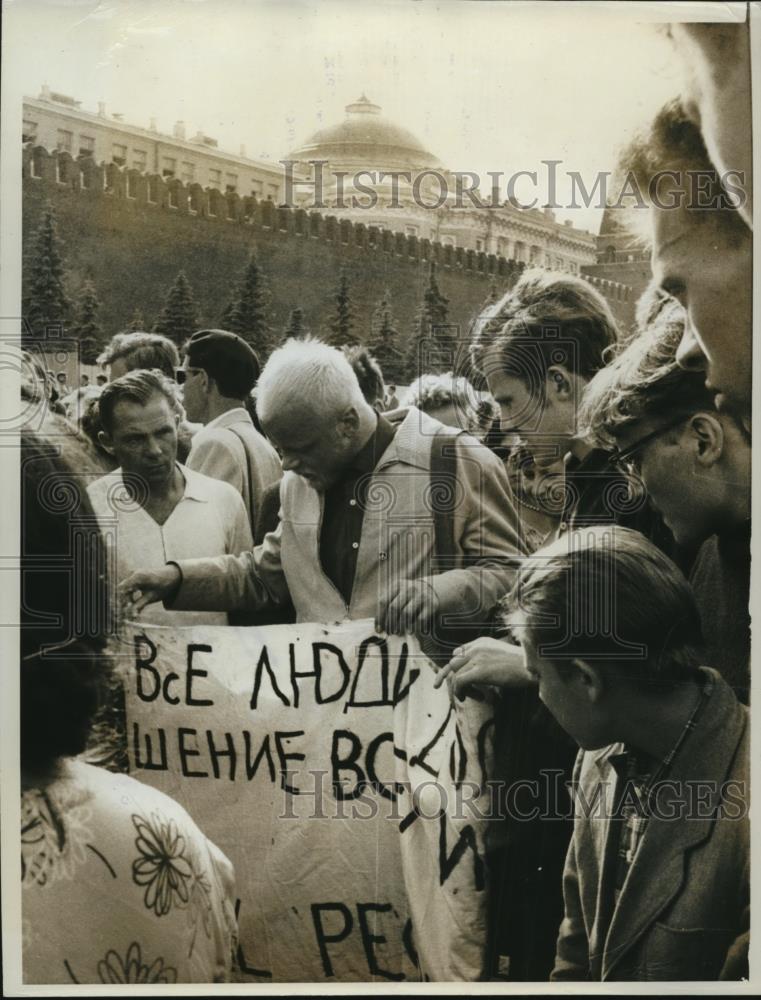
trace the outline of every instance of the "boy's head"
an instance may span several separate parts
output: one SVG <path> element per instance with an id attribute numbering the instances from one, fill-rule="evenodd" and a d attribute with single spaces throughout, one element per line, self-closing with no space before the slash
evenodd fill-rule
<path id="1" fill-rule="evenodd" d="M 686 310 L 686 322 L 676 358 L 683 367 L 703 372 L 709 386 L 717 395 L 717 407 L 733 411 L 749 428 L 751 401 L 752 281 L 752 233 L 735 206 L 739 189 L 729 176 L 722 179 L 709 158 L 701 131 L 678 100 L 666 105 L 653 121 L 649 133 L 634 142 L 622 156 L 621 173 L 634 182 L 645 203 L 626 207 L 629 227 L 640 231 L 645 241 L 652 245 L 652 272 L 659 287 L 679 300 Z"/>
<path id="2" fill-rule="evenodd" d="M 97 358 L 98 365 L 109 366 L 110 380 L 114 380 L 131 371 L 157 369 L 170 379 L 174 379 L 176 370 L 179 366 L 180 360 L 177 346 L 168 338 L 160 334 L 137 331 L 126 331 L 114 335 L 105 349 Z"/>
<path id="3" fill-rule="evenodd" d="M 479 423 L 477 407 L 478 398 L 473 387 L 466 378 L 455 375 L 452 371 L 442 374 L 427 373 L 420 376 L 408 387 L 405 399 L 405 405 L 414 407 L 431 416 L 448 426 L 457 427 L 472 433 L 478 433 Z"/>
<path id="4" fill-rule="evenodd" d="M 525 273 L 513 289 L 480 316 L 475 328 L 471 352 L 474 365 L 485 378 L 490 392 L 500 406 L 504 431 L 516 432 L 531 450 L 538 465 L 548 467 L 564 454 L 576 432 L 577 408 L 583 386 L 605 363 L 606 350 L 618 340 L 616 324 L 607 303 L 589 283 L 576 277 L 533 270 Z"/>
<path id="5" fill-rule="evenodd" d="M 751 447 L 744 430 L 732 415 L 715 410 L 713 394 L 706 388 L 702 373 L 681 369 L 675 356 L 685 328 L 685 311 L 679 303 L 654 289 L 641 303 L 639 311 L 640 334 L 590 381 L 586 388 L 579 421 L 595 444 L 611 451 L 622 471 L 641 480 L 648 494 L 681 545 L 692 545 L 738 525 L 750 516 Z"/>
<path id="6" fill-rule="evenodd" d="M 510 595 L 505 599 L 505 621 L 523 646 L 526 668 L 538 680 L 540 698 L 566 731 L 585 749 L 596 749 L 621 739 L 621 724 L 633 699 L 654 698 L 695 677 L 700 662 L 701 624 L 694 597 L 683 574 L 661 551 L 638 532 L 614 526 L 599 526 L 567 533 L 526 560 Z"/>

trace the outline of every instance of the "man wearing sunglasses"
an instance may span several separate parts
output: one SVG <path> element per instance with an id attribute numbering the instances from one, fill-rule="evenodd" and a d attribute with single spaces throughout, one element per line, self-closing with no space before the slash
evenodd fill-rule
<path id="1" fill-rule="evenodd" d="M 265 490 L 279 481 L 283 470 L 274 448 L 255 427 L 244 403 L 254 387 L 260 374 L 260 365 L 255 352 L 242 338 L 231 332 L 213 329 L 197 331 L 187 342 L 183 367 L 177 370 L 176 377 L 183 389 L 183 402 L 188 420 L 205 425 L 195 434 L 186 464 L 189 469 L 231 484 L 241 495 L 247 510 L 253 537 L 257 534 L 258 518 Z"/>
<path id="2" fill-rule="evenodd" d="M 680 369 L 675 357 L 685 324 L 684 310 L 675 300 L 660 297 L 651 307 L 650 325 L 612 363 L 589 383 L 580 417 L 596 442 L 610 451 L 611 462 L 643 486 L 681 546 L 698 551 L 689 575 L 702 617 L 708 657 L 743 700 L 747 700 L 749 677 L 750 490 L 751 452 L 749 439 L 738 417 L 716 409 L 713 395 L 705 386 L 703 374 Z"/>

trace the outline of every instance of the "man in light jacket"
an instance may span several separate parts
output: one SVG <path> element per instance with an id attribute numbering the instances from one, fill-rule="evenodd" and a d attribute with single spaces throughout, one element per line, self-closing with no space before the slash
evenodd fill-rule
<path id="1" fill-rule="evenodd" d="M 189 421 L 205 425 L 194 437 L 187 463 L 188 467 L 207 476 L 230 483 L 241 495 L 248 512 L 252 533 L 255 537 L 262 497 L 266 489 L 279 481 L 282 471 L 279 459 L 273 447 L 255 427 L 244 403 L 259 378 L 260 366 L 255 352 L 240 336 L 224 330 L 204 330 L 194 333 L 187 344 L 183 367 L 178 374 L 183 383 L 183 401 Z"/>
<path id="2" fill-rule="evenodd" d="M 122 593 L 134 615 L 151 600 L 162 599 L 174 608 L 256 610 L 292 599 L 298 621 L 334 621 L 374 617 L 379 628 L 396 633 L 430 634 L 445 617 L 465 616 L 476 627 L 511 584 L 523 549 L 514 505 L 503 464 L 476 440 L 413 409 L 395 427 L 365 401 L 354 373 L 343 353 L 316 340 L 291 340 L 271 354 L 258 382 L 258 409 L 263 426 L 283 457 L 280 523 L 254 551 L 237 558 L 182 560 L 154 573 L 134 573 L 122 583 Z M 451 543 L 437 546 L 436 499 L 431 488 L 432 452 L 444 434 L 455 458 L 454 473 L 445 484 Z"/>

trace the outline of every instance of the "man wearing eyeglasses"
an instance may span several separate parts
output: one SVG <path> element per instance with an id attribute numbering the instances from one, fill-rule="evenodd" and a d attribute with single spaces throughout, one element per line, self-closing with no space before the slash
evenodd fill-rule
<path id="1" fill-rule="evenodd" d="M 608 354 L 618 340 L 617 324 L 605 299 L 588 283 L 573 276 L 533 270 L 526 272 L 511 291 L 484 312 L 476 326 L 471 359 L 500 407 L 503 433 L 514 432 L 532 456 L 536 472 L 535 496 L 560 523 L 558 531 L 581 525 L 618 524 L 637 529 L 671 554 L 673 539 L 641 490 L 630 490 L 629 478 L 610 464 L 606 452 L 587 443 L 578 411 L 587 383 L 605 367 Z M 562 871 L 571 828 L 563 820 L 563 777 L 570 779 L 576 749 L 539 702 L 535 685 L 525 671 L 519 648 L 498 639 L 483 636 L 462 646 L 439 675 L 438 684 L 446 678 L 456 696 L 465 697 L 474 684 L 496 685 L 504 690 L 497 722 L 497 772 L 507 788 L 523 781 L 548 790 L 538 810 L 557 819 L 510 822 L 495 837 L 505 837 L 505 850 L 494 849 L 495 872 L 493 953 L 488 958 L 493 973 L 508 955 L 511 980 L 546 980 L 552 968 L 558 927 L 562 916 Z M 545 780 L 548 774 L 559 776 L 557 789 Z"/>
<path id="2" fill-rule="evenodd" d="M 742 702 L 748 699 L 750 643 L 749 594 L 750 580 L 750 506 L 751 444 L 739 418 L 729 412 L 716 410 L 713 395 L 705 386 L 703 374 L 680 369 L 676 356 L 686 320 L 683 307 L 675 300 L 655 295 L 647 328 L 613 363 L 589 383 L 581 415 L 595 441 L 610 450 L 611 462 L 633 479 L 642 484 L 681 546 L 698 551 L 689 575 L 702 617 L 707 658 L 733 687 Z"/>

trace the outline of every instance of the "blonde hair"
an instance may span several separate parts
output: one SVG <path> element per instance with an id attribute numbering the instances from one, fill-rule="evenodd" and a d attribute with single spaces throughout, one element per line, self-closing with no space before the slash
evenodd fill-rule
<path id="1" fill-rule="evenodd" d="M 407 389 L 405 400 L 406 405 L 415 407 L 427 413 L 432 413 L 441 408 L 452 405 L 456 410 L 461 426 L 468 430 L 475 430 L 479 427 L 478 400 L 475 389 L 467 379 L 461 376 L 456 376 L 451 371 L 444 374 L 422 374 Z"/>

